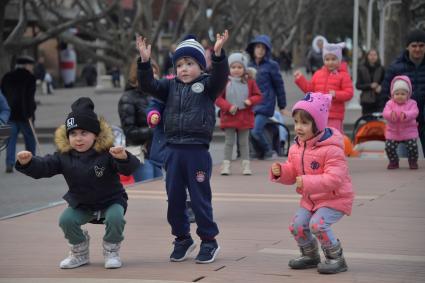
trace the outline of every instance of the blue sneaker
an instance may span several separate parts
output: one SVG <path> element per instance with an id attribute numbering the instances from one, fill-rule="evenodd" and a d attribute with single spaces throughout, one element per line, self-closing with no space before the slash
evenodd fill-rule
<path id="1" fill-rule="evenodd" d="M 213 262 L 220 249 L 220 245 L 219 247 L 216 240 L 212 242 L 202 242 L 200 246 L 200 250 L 196 258 L 196 263 L 204 264 Z"/>
<path id="2" fill-rule="evenodd" d="M 186 259 L 191 252 L 196 248 L 196 245 L 192 238 L 191 238 L 186 239 L 178 241 L 176 239 L 173 243 L 174 245 L 174 249 L 170 256 L 170 261 L 176 262 L 180 262 L 186 260 Z"/>

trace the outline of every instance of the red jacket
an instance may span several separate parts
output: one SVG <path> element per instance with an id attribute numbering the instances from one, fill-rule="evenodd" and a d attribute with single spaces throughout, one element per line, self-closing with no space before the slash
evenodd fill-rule
<path id="1" fill-rule="evenodd" d="M 227 128 L 246 129 L 250 129 L 254 127 L 254 117 L 253 106 L 261 102 L 262 96 L 260 91 L 257 85 L 255 80 L 248 79 L 248 92 L 249 90 L 248 99 L 251 101 L 252 105 L 244 109 L 237 111 L 235 115 L 230 114 L 229 111 L 232 105 L 226 100 L 226 96 L 225 89 L 216 100 L 216 105 L 221 109 L 220 114 L 220 125 L 221 129 Z"/>
<path id="2" fill-rule="evenodd" d="M 335 90 L 335 97 L 333 98 L 329 114 L 329 119 L 336 119 L 343 120 L 345 111 L 345 102 L 349 101 L 353 96 L 353 85 L 350 76 L 346 70 L 346 66 L 341 66 L 337 72 L 330 72 L 324 65 L 322 68 L 315 72 L 310 82 L 303 76 L 302 76 L 294 81 L 304 93 L 311 92 L 329 93 L 329 90 Z"/>

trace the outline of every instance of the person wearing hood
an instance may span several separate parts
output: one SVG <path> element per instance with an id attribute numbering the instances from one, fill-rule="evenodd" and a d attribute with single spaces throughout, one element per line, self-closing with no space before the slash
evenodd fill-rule
<path id="1" fill-rule="evenodd" d="M 35 156 L 29 151 L 20 151 L 17 155 L 16 170 L 35 179 L 51 177 L 62 173 L 69 188 L 68 192 L 64 196 L 68 206 L 60 216 L 59 224 L 70 247 L 69 256 L 60 262 L 60 268 L 65 269 L 75 268 L 89 263 L 89 242 L 90 238 L 87 231 L 81 229 L 82 225 L 91 222 L 102 223 L 106 225 L 103 241 L 104 267 L 108 269 L 121 267 L 122 263 L 119 255 L 120 245 L 124 238 L 123 234 L 125 223 L 124 215 L 127 208 L 128 197 L 120 181 L 118 173 L 128 176 L 139 166 L 139 160 L 120 146 L 116 147 L 113 146 L 114 137 L 111 129 L 104 119 L 99 119 L 94 110 L 94 105 L 91 99 L 86 97 L 81 97 L 74 102 L 71 107 L 72 111 L 68 114 L 64 124 L 55 131 L 55 141 L 58 151 L 53 154 L 42 157 Z"/>
<path id="2" fill-rule="evenodd" d="M 276 100 L 281 113 L 286 114 L 285 108 L 287 104 L 284 84 L 278 63 L 271 59 L 272 47 L 269 36 L 265 35 L 257 35 L 247 46 L 246 51 L 249 55 L 251 60 L 248 66 L 256 69 L 256 81 L 263 97 L 262 101 L 258 104 L 254 106 L 255 119 L 254 123 L 254 127 L 251 132 L 252 137 L 256 140 L 262 152 L 258 153 L 258 157 L 268 159 L 272 158 L 276 153 L 272 150 L 272 146 L 265 136 L 265 126 L 269 118 L 273 116 L 276 108 Z"/>
<path id="3" fill-rule="evenodd" d="M 410 169 L 418 169 L 418 147 L 417 145 L 418 131 L 416 119 L 419 113 L 419 109 L 415 100 L 411 99 L 412 91 L 412 87 L 410 79 L 406 76 L 396 76 L 391 83 L 391 99 L 388 100 L 383 111 L 383 116 L 387 121 L 387 125 L 385 135 L 386 140 L 385 145 L 385 151 L 390 162 L 386 169 L 395 169 L 399 168 L 399 158 L 397 152 L 398 143 L 404 143 L 407 149 L 408 161 Z"/>
<path id="4" fill-rule="evenodd" d="M 328 43 L 325 37 L 319 35 L 313 38 L 312 45 L 307 55 L 306 62 L 306 69 L 307 73 L 309 73 L 313 74 L 322 67 L 324 63 L 322 53 L 323 47 L 326 42 L 326 44 Z"/>
<path id="5" fill-rule="evenodd" d="M 321 93 L 307 93 L 305 97 L 294 105 L 292 113 L 296 135 L 295 143 L 289 148 L 288 160 L 284 163 L 273 163 L 270 173 L 270 181 L 287 185 L 296 184 L 296 192 L 301 195 L 300 206 L 292 220 L 289 228 L 301 251 L 301 257 L 296 258 L 289 261 L 289 267 L 293 269 L 300 269 L 317 268 L 318 272 L 324 274 L 332 274 L 346 271 L 347 267 L 340 241 L 330 227 L 340 220 L 345 215 L 351 214 L 354 197 L 347 161 L 345 157 L 343 138 L 338 129 L 326 127 L 331 103 L 331 95 Z M 326 259 L 321 263 L 318 247 L 318 240 L 322 248 Z"/>

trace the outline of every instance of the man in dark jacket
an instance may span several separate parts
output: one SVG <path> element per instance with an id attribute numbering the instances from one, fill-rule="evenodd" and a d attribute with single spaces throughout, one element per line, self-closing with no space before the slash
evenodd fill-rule
<path id="1" fill-rule="evenodd" d="M 250 67 L 253 67 L 257 70 L 256 81 L 263 96 L 262 102 L 254 107 L 255 117 L 254 127 L 251 133 L 253 137 L 257 142 L 262 151 L 259 156 L 267 159 L 272 157 L 273 153 L 271 145 L 265 136 L 264 129 L 269 117 L 274 115 L 276 104 L 276 99 L 280 110 L 284 115 L 284 110 L 286 106 L 286 96 L 284 88 L 284 83 L 280 71 L 278 63 L 271 59 L 271 53 L 272 47 L 270 39 L 267 35 L 259 35 L 252 40 L 246 49 L 251 58 Z"/>
<path id="2" fill-rule="evenodd" d="M 384 80 L 382 84 L 382 91 L 380 97 L 380 108 L 383 109 L 387 100 L 390 98 L 390 85 L 393 78 L 399 75 L 405 75 L 409 77 L 411 81 L 413 90 L 412 97 L 417 103 L 419 110 L 419 114 L 417 118 L 419 135 L 424 155 L 425 155 L 425 85 L 425 32 L 422 30 L 413 30 L 407 35 L 406 49 L 387 69 Z"/>
<path id="3" fill-rule="evenodd" d="M 19 132 L 23 133 L 26 149 L 35 155 L 36 142 L 30 124 L 30 120 L 34 120 L 34 115 L 36 108 L 35 98 L 36 84 L 36 79 L 33 73 L 34 63 L 35 63 L 34 59 L 28 56 L 17 57 L 15 70 L 11 71 L 4 76 L 1 85 L 1 89 L 8 102 L 11 109 L 11 113 L 9 123 L 12 127 L 12 133 L 8 141 L 6 159 L 6 173 L 12 173 L 15 162 L 16 147 L 17 139 Z"/>

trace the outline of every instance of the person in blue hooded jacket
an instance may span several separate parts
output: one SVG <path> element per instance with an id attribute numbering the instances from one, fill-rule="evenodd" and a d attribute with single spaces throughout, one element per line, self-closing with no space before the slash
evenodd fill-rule
<path id="1" fill-rule="evenodd" d="M 250 56 L 251 60 L 249 67 L 253 67 L 257 70 L 256 81 L 263 96 L 262 102 L 254 107 L 255 117 L 254 127 L 251 132 L 252 137 L 257 141 L 261 151 L 258 156 L 267 159 L 271 158 L 273 154 L 272 146 L 265 136 L 264 128 L 269 118 L 273 116 L 276 108 L 276 100 L 281 113 L 284 114 L 286 105 L 286 96 L 283 81 L 278 63 L 271 59 L 272 47 L 269 36 L 265 35 L 258 35 L 249 43 L 246 49 L 247 52 Z"/>

